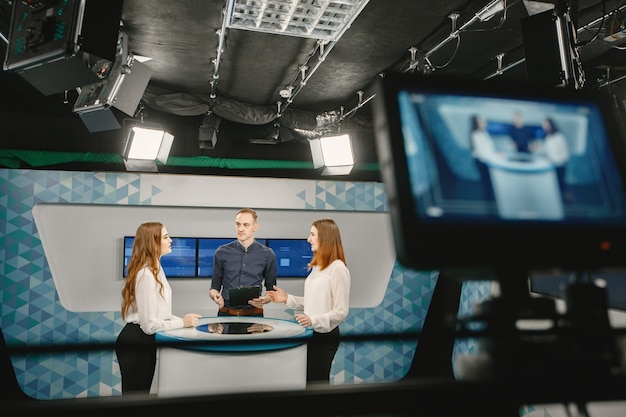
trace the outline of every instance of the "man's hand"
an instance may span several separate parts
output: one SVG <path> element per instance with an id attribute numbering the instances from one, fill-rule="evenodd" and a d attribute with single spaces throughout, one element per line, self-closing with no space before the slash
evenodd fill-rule
<path id="1" fill-rule="evenodd" d="M 220 323 L 212 323 L 208 325 L 208 329 L 210 333 L 218 334 L 222 334 L 224 329 L 224 326 Z"/>
<path id="2" fill-rule="evenodd" d="M 221 294 L 222 293 L 216 292 L 218 291 L 209 292 L 212 299 L 218 306 L 218 308 L 220 308 L 224 307 L 224 300 Z"/>

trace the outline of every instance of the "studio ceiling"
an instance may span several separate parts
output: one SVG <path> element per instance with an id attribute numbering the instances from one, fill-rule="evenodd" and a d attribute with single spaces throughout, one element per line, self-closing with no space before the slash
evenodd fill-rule
<path id="1" fill-rule="evenodd" d="M 153 72 L 139 105 L 143 119 L 165 125 L 176 136 L 168 164 L 160 167 L 158 172 L 308 178 L 320 178 L 320 171 L 312 169 L 311 156 L 307 139 L 323 131 L 340 129 L 353 135 L 356 166 L 346 179 L 379 181 L 370 106 L 372 81 L 388 72 L 396 72 L 463 77 L 470 79 L 528 82 L 520 21 L 535 7 L 552 7 L 553 3 L 524 2 L 519 0 L 501 1 L 488 20 L 484 9 L 494 1 L 372 0 L 279 0 L 227 2 L 223 0 L 123 0 L 121 25 L 130 53 L 153 58 L 144 64 Z M 0 72 L 0 150 L 0 166 L 14 168 L 127 171 L 120 158 L 124 142 L 124 128 L 91 133 L 73 109 L 80 88 L 45 96 L 15 71 Z M 576 27 L 585 78 L 584 88 L 603 89 L 622 103 L 625 98 L 626 57 L 624 31 L 624 0 L 582 0 L 565 2 Z M 221 119 L 216 144 L 211 148 L 199 147 L 199 128 L 208 113 Z M 12 1 L 0 0 L 0 31 L 3 35 L 2 52 L 4 57 L 10 30 Z M 115 111 L 121 126 L 132 116 Z"/>

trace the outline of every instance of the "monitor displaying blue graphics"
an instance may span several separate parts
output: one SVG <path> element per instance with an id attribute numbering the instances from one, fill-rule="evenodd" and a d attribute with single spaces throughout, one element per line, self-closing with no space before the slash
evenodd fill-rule
<path id="1" fill-rule="evenodd" d="M 232 242 L 233 238 L 193 237 L 172 237 L 172 252 L 161 257 L 161 263 L 167 278 L 212 278 L 213 261 L 215 252 L 219 246 Z M 277 259 L 277 277 L 288 278 L 301 278 L 308 276 L 308 264 L 311 260 L 313 255 L 309 244 L 306 239 L 255 239 L 260 243 L 269 247 L 275 252 Z M 127 277 L 127 268 L 132 254 L 134 238 L 133 236 L 124 236 L 123 265 L 123 277 Z"/>
<path id="2" fill-rule="evenodd" d="M 197 238 L 180 238 L 176 237 L 172 239 L 172 251 L 171 253 L 161 257 L 161 264 L 167 277 L 184 277 L 191 278 L 197 276 L 197 269 L 196 265 L 197 253 Z"/>
<path id="3" fill-rule="evenodd" d="M 375 105 L 378 146 L 383 178 L 388 187 L 397 245 L 405 263 L 415 267 L 427 267 L 511 264 L 523 266 L 559 266 L 563 263 L 600 264 L 626 263 L 626 257 L 618 255 L 626 243 L 626 199 L 624 189 L 624 146 L 614 114 L 599 98 L 582 92 L 478 82 L 396 76 L 387 77 L 378 84 L 379 97 Z"/>
<path id="4" fill-rule="evenodd" d="M 310 244 L 304 239 L 267 239 L 267 246 L 273 250 L 276 256 L 277 266 L 277 277 L 306 277 L 309 271 L 308 264 L 311 262 L 313 255 Z"/>
<path id="5" fill-rule="evenodd" d="M 161 262 L 164 272 L 167 277 L 193 278 L 197 276 L 197 269 L 196 265 L 197 253 L 197 238 L 172 238 L 172 251 L 171 253 L 161 257 Z M 132 253 L 134 237 L 127 235 L 124 239 L 124 251 L 123 276 L 127 277 L 127 269 Z"/>
<path id="6" fill-rule="evenodd" d="M 232 238 L 198 238 L 198 276 L 205 277 L 212 277 L 213 260 L 216 249 L 220 246 L 235 240 Z"/>
<path id="7" fill-rule="evenodd" d="M 129 236 L 125 236 L 124 239 L 123 263 L 123 277 L 127 277 L 127 270 L 128 264 L 131 258 L 132 254 L 133 245 L 134 241 L 134 237 Z"/>

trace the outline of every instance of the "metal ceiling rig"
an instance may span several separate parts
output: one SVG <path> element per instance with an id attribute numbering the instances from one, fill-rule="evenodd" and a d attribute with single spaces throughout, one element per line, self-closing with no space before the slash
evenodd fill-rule
<path id="1" fill-rule="evenodd" d="M 224 33 L 225 26 L 229 28 L 316 39 L 316 45 L 306 62 L 298 67 L 298 73 L 290 84 L 278 91 L 281 99 L 277 104 L 276 125 L 280 126 L 279 120 L 289 106 L 331 51 L 337 42 L 368 3 L 370 0 L 318 0 L 314 1 L 290 0 L 260 0 L 252 2 L 245 0 L 228 0 L 225 12 L 225 19 L 226 25 L 221 28 Z M 314 56 L 318 56 L 316 62 L 311 62 Z"/>
<path id="2" fill-rule="evenodd" d="M 279 107 L 277 117 L 279 119 L 328 55 L 338 41 L 370 0 L 319 0 L 314 2 L 297 0 L 260 0 L 252 2 L 243 0 L 228 0 L 229 28 L 317 39 L 316 47 L 305 64 L 299 66 L 299 74 L 295 77 L 294 82 L 279 91 L 283 103 Z M 317 61 L 311 64 L 311 59 L 317 54 Z M 301 82 L 294 86 L 299 77 Z"/>
<path id="3" fill-rule="evenodd" d="M 581 32 L 590 28 L 597 24 L 599 24 L 607 18 L 611 16 L 622 12 L 626 10 L 626 3 L 616 9 L 610 11 L 581 27 L 576 30 L 576 33 L 581 33 Z M 503 67 L 502 66 L 501 58 L 499 61 L 497 70 L 484 78 L 484 80 L 487 80 L 497 76 L 501 75 L 505 72 L 512 69 L 525 62 L 525 57 L 518 60 L 507 65 Z M 600 88 L 605 87 L 610 84 L 619 81 L 625 78 L 623 77 L 614 79 L 609 82 L 602 83 L 597 86 Z"/>
<path id="4" fill-rule="evenodd" d="M 429 57 L 443 47 L 453 40 L 459 43 L 460 34 L 466 30 L 472 25 L 477 22 L 483 22 L 489 20 L 497 13 L 502 12 L 506 14 L 506 9 L 520 0 L 513 1 L 507 5 L 507 0 L 491 0 L 467 21 L 457 28 L 457 21 L 460 16 L 459 13 L 453 12 L 448 15 L 451 21 L 451 30 L 448 36 L 433 47 L 426 51 L 422 51 L 415 47 L 409 48 L 411 58 L 409 66 L 404 72 L 412 71 L 417 68 L 426 74 L 442 67 L 436 67 L 430 62 Z"/>
<path id="5" fill-rule="evenodd" d="M 232 14 L 232 10 L 234 6 L 234 0 L 228 0 L 222 12 L 223 14 L 221 28 L 215 32 L 219 37 L 216 56 L 212 61 L 214 68 L 212 78 L 210 82 L 210 89 L 208 107 L 208 111 L 204 116 L 199 127 L 198 140 L 200 149 L 212 149 L 216 146 L 218 137 L 217 136 L 221 122 L 221 118 L 214 114 L 213 111 L 217 95 L 217 86 L 220 76 L 220 66 L 224 49 L 224 45 L 228 23 Z"/>
<path id="6" fill-rule="evenodd" d="M 227 28 L 231 17 L 232 16 L 235 0 L 228 0 L 223 11 L 221 28 L 216 33 L 219 37 L 216 56 L 212 61 L 214 65 L 214 69 L 212 79 L 209 83 L 211 88 L 209 98 L 210 99 L 209 106 L 209 114 L 211 113 L 214 106 L 217 92 L 217 86 L 220 76 L 220 68 L 224 46 Z"/>

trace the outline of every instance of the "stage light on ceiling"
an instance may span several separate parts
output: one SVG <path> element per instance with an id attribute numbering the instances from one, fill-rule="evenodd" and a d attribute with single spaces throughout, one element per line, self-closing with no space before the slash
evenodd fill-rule
<path id="1" fill-rule="evenodd" d="M 354 159 L 352 146 L 350 138 L 348 134 L 334 136 L 326 136 L 313 139 L 309 139 L 309 143 L 315 169 L 323 167 L 322 175 L 346 175 L 350 173 L 354 165 Z"/>
<path id="2" fill-rule="evenodd" d="M 275 120 L 271 126 L 265 126 L 265 129 L 261 129 L 261 133 L 266 134 L 266 137 L 262 137 L 252 138 L 247 141 L 251 144 L 265 144 L 274 145 L 280 143 L 280 131 L 281 127 L 279 122 Z"/>
<path id="3" fill-rule="evenodd" d="M 123 155 L 127 171 L 141 171 L 158 172 L 157 165 L 157 161 L 166 165 L 173 142 L 174 136 L 170 133 L 159 128 L 142 125 L 135 125 L 130 128 Z"/>
<path id="4" fill-rule="evenodd" d="M 214 149 L 216 145 L 218 138 L 219 127 L 221 122 L 221 118 L 213 114 L 208 114 L 203 117 L 201 124 L 199 128 L 198 140 L 200 149 Z"/>
<path id="5" fill-rule="evenodd" d="M 143 63 L 152 59 L 129 52 L 128 43 L 128 36 L 124 31 L 119 32 L 117 53 L 113 62 L 102 59 L 96 62 L 91 69 L 97 75 L 99 82 L 86 85 L 79 89 L 79 95 L 73 107 L 73 112 L 77 113 L 90 132 L 97 132 L 121 128 L 113 109 L 114 108 L 130 116 L 135 115 L 143 95 L 149 83 L 153 70 Z"/>
<path id="6" fill-rule="evenodd" d="M 98 1 L 66 1 L 6 1 L 1 3 L 14 5 L 9 15 L 0 10 L 2 24 L 10 17 L 10 27 L 3 68 L 7 71 L 14 71 L 45 96 L 61 93 L 86 85 L 99 82 L 100 78 L 90 69 L 90 63 L 102 59 L 114 62 L 116 54 L 124 0 Z"/>
<path id="7" fill-rule="evenodd" d="M 122 52 L 113 64 L 105 60 L 101 60 L 92 67 L 93 71 L 99 74 L 102 80 L 96 83 L 83 86 L 74 105 L 73 112 L 77 114 L 90 132 L 97 132 L 116 129 L 121 127 L 112 110 L 114 108 L 130 116 L 134 115 L 152 75 L 153 71 L 139 60 L 133 54 L 129 54 L 125 61 Z"/>

